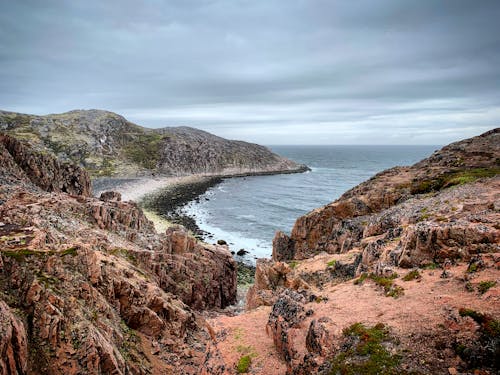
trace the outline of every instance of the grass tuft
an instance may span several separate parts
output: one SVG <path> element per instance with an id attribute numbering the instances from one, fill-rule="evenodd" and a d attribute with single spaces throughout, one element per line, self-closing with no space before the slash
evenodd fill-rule
<path id="1" fill-rule="evenodd" d="M 494 287 L 497 283 L 496 281 L 488 280 L 480 282 L 477 288 L 479 293 L 482 294 L 483 294 L 489 290 L 490 288 Z"/>
<path id="2" fill-rule="evenodd" d="M 251 363 L 251 356 L 249 355 L 243 355 L 239 360 L 236 367 L 238 373 L 247 373 L 250 367 Z"/>
<path id="3" fill-rule="evenodd" d="M 415 269 L 406 274 L 402 279 L 403 281 L 420 280 L 422 277 L 418 270 L 416 269 Z"/>

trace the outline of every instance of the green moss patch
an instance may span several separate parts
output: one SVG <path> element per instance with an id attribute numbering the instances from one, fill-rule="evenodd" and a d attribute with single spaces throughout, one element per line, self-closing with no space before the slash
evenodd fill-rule
<path id="1" fill-rule="evenodd" d="M 360 323 L 356 323 L 343 330 L 343 335 L 345 339 L 342 352 L 336 355 L 331 361 L 331 367 L 330 374 L 333 375 L 339 374 L 346 375 L 365 374 L 369 375 L 384 374 L 401 374 L 398 368 L 401 358 L 400 356 L 389 352 L 384 344 L 390 342 L 389 330 L 385 325 L 380 323 L 372 327 L 367 327 Z"/>
<path id="2" fill-rule="evenodd" d="M 125 156 L 132 161 L 147 169 L 155 169 L 159 158 L 159 153 L 161 142 L 163 138 L 160 134 L 154 133 L 147 133 L 138 135 L 124 147 Z"/>
<path id="3" fill-rule="evenodd" d="M 394 279 L 399 276 L 395 273 L 390 276 L 386 277 L 380 276 L 373 273 L 368 274 L 366 273 L 362 273 L 359 278 L 354 281 L 354 285 L 361 285 L 366 279 L 370 279 L 377 285 L 383 288 L 386 296 L 389 297 L 398 298 L 404 294 L 404 289 L 398 285 L 394 284 Z"/>
<path id="4" fill-rule="evenodd" d="M 410 189 L 412 194 L 422 194 L 440 190 L 449 187 L 473 182 L 481 178 L 489 178 L 500 174 L 500 168 L 496 167 L 490 168 L 473 168 L 450 173 L 439 176 L 432 179 L 417 181 L 413 183 Z"/>
<path id="5" fill-rule="evenodd" d="M 247 373 L 251 365 L 251 356 L 249 355 L 243 355 L 239 360 L 237 364 L 236 369 L 238 373 Z"/>
<path id="6" fill-rule="evenodd" d="M 488 280 L 487 280 L 479 283 L 477 288 L 479 293 L 482 294 L 483 294 L 489 290 L 490 288 L 494 287 L 497 283 L 496 281 Z"/>
<path id="7" fill-rule="evenodd" d="M 336 260 L 332 260 L 328 262 L 327 263 L 327 267 L 335 267 L 336 263 Z"/>
<path id="8" fill-rule="evenodd" d="M 403 281 L 420 280 L 422 277 L 418 270 L 415 269 L 406 274 L 402 279 Z"/>

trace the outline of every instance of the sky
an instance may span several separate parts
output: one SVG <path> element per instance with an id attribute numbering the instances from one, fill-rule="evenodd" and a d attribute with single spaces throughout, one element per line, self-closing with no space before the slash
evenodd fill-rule
<path id="1" fill-rule="evenodd" d="M 227 138 L 269 144 L 443 144 L 479 134 L 500 125 L 500 1 L 441 0 L 344 0 L 138 0 L 0 0 L 0 109 L 33 114 L 59 113 L 74 109 L 105 109 L 121 114 L 131 121 L 146 127 L 193 126 Z"/>

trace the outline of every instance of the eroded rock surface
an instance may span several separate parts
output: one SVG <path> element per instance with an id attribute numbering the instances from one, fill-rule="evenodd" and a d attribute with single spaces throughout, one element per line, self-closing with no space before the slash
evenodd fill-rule
<path id="1" fill-rule="evenodd" d="M 213 319 L 219 339 L 217 346 L 228 368 L 234 368 L 239 358 L 231 354 L 235 347 L 252 347 L 253 358 L 250 371 L 255 374 L 402 374 L 494 374 L 499 372 L 500 334 L 500 221 L 499 130 L 495 129 L 478 137 L 452 144 L 412 167 L 399 167 L 382 172 L 344 194 L 341 198 L 298 219 L 290 236 L 278 231 L 273 244 L 273 260 L 257 260 L 255 282 L 247 296 L 247 312 L 237 317 Z M 248 322 L 261 328 L 253 332 L 234 333 Z"/>
<path id="2" fill-rule="evenodd" d="M 401 207 L 401 203 L 413 198 L 422 198 L 421 210 L 427 207 L 432 201 L 425 202 L 426 194 L 435 194 L 449 187 L 482 178 L 492 177 L 500 173 L 500 129 L 497 128 L 480 136 L 451 144 L 436 152 L 430 157 L 410 167 L 396 167 L 380 173 L 345 193 L 336 201 L 297 219 L 289 238 L 279 231 L 276 236 L 273 256 L 275 260 L 303 259 L 323 251 L 330 253 L 346 252 L 359 245 L 363 238 L 394 230 L 393 237 L 398 237 L 397 229 L 404 225 L 415 225 L 417 221 L 427 221 L 431 219 L 441 226 L 437 216 L 427 217 L 423 211 L 419 217 L 415 212 L 393 211 L 384 216 L 384 211 L 396 206 Z M 467 236 L 466 241 L 484 243 L 483 238 L 479 235 Z M 477 199 L 472 205 L 485 205 L 484 209 L 488 210 L 487 201 Z M 490 205 L 489 211 L 495 212 L 495 207 Z M 453 199 L 459 204 L 460 196 Z M 444 198 L 441 207 L 447 204 Z M 412 207 L 419 203 L 413 200 Z M 493 196 L 489 203 L 494 205 Z M 469 193 L 464 192 L 464 197 Z M 470 222 L 465 225 L 470 227 Z M 419 227 L 419 233 L 423 233 Z"/>
<path id="3" fill-rule="evenodd" d="M 26 373 L 47 374 L 126 374 L 177 373 L 196 374 L 204 361 L 212 335 L 199 311 L 214 308 L 224 308 L 236 300 L 236 265 L 226 248 L 198 243 L 183 227 L 170 228 L 164 235 L 156 233 L 153 226 L 134 202 L 122 202 L 115 193 L 105 194 L 100 199 L 89 197 L 90 181 L 82 169 L 55 161 L 6 136 L 2 136 L 0 144 L 0 162 L 3 166 L 0 179 L 0 374 Z"/>

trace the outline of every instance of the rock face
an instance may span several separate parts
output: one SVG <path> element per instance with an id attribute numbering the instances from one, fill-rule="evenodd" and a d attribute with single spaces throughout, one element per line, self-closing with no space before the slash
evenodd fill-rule
<path id="1" fill-rule="evenodd" d="M 174 127 L 158 129 L 148 129 L 131 123 L 121 116 L 110 112 L 95 110 L 77 110 L 61 114 L 42 116 L 29 115 L 0 111 L 0 130 L 8 133 L 17 138 L 27 140 L 37 149 L 55 154 L 58 158 L 70 161 L 86 168 L 94 176 L 132 176 L 158 174 L 173 175 L 205 174 L 218 175 L 237 175 L 302 172 L 308 168 L 273 153 L 265 147 L 244 142 L 227 140 L 197 129 L 186 127 Z"/>
<path id="2" fill-rule="evenodd" d="M 24 174 L 24 180 L 28 179 L 35 185 L 46 191 L 63 192 L 76 195 L 91 196 L 91 185 L 89 175 L 84 169 L 69 163 L 63 163 L 50 156 L 34 151 L 21 142 L 12 137 L 0 134 L 0 143 L 2 146 L 3 160 L 9 160 L 9 165 L 17 172 L 15 177 L 20 178 Z"/>
<path id="3" fill-rule="evenodd" d="M 89 196 L 90 186 L 88 175 L 80 168 L 56 161 L 7 136 L 1 136 L 0 141 L 0 249 L 0 374 L 103 374 L 197 373 L 204 360 L 212 336 L 198 310 L 222 308 L 236 301 L 236 264 L 225 247 L 200 244 L 181 227 L 172 228 L 164 234 L 156 233 L 153 226 L 134 202 L 122 202 L 118 194 L 110 192 L 98 199 Z"/>
<path id="4" fill-rule="evenodd" d="M 259 333 L 240 338 L 236 345 L 254 348 L 251 372 L 255 374 L 394 374 L 411 373 L 434 374 L 471 373 L 492 374 L 500 372 L 500 364 L 497 359 L 500 352 L 500 205 L 500 131 L 496 129 L 477 137 L 452 144 L 411 167 L 398 167 L 383 172 L 345 193 L 341 198 L 298 219 L 290 236 L 278 231 L 273 242 L 273 260 L 257 260 L 255 280 L 247 295 L 247 313 L 233 318 L 216 320 L 219 351 L 230 367 L 236 360 L 229 353 L 234 344 L 230 332 L 250 320 L 252 327 L 261 326 Z M 280 362 L 268 363 L 273 356 L 279 356 Z"/>
<path id="5" fill-rule="evenodd" d="M 492 177 L 500 173 L 500 129 L 495 129 L 480 136 L 452 144 L 435 153 L 430 157 L 410 167 L 396 167 L 380 173 L 342 195 L 338 200 L 297 219 L 289 237 L 280 232 L 276 234 L 273 249 L 273 259 L 278 260 L 303 259 L 323 251 L 330 253 L 343 253 L 357 247 L 367 247 L 361 242 L 366 238 L 380 235 L 386 232 L 385 241 L 400 237 L 405 230 L 401 251 L 406 255 L 410 252 L 422 253 L 424 246 L 428 255 L 427 260 L 433 260 L 434 254 L 430 244 L 425 245 L 425 241 L 436 242 L 432 239 L 446 242 L 451 247 L 453 242 L 456 246 L 488 247 L 488 243 L 495 243 L 498 235 L 492 224 L 480 229 L 468 222 L 463 223 L 462 230 L 442 218 L 452 216 L 450 207 L 446 208 L 447 204 L 441 204 L 438 211 L 433 205 L 439 203 L 436 199 L 428 198 L 429 194 L 437 194 L 449 187 L 473 181 L 477 179 Z M 490 211 L 490 219 L 495 219 L 494 196 L 484 208 Z M 397 256 L 397 263 L 404 262 L 410 265 L 423 259 L 408 262 L 407 256 Z M 466 226 L 470 233 L 457 237 L 458 232 L 463 232 Z M 402 210 L 402 203 L 411 199 L 414 200 Z M 456 201 L 461 197 L 448 197 Z M 439 259 L 446 254 L 437 254 Z M 464 190 L 463 195 L 471 195 Z M 478 206 L 478 202 L 469 203 Z M 405 226 L 411 226 L 407 232 Z M 423 210 L 419 216 L 418 209 Z M 464 220 L 466 215 L 460 215 Z M 451 226 L 456 229 L 446 229 Z"/>

